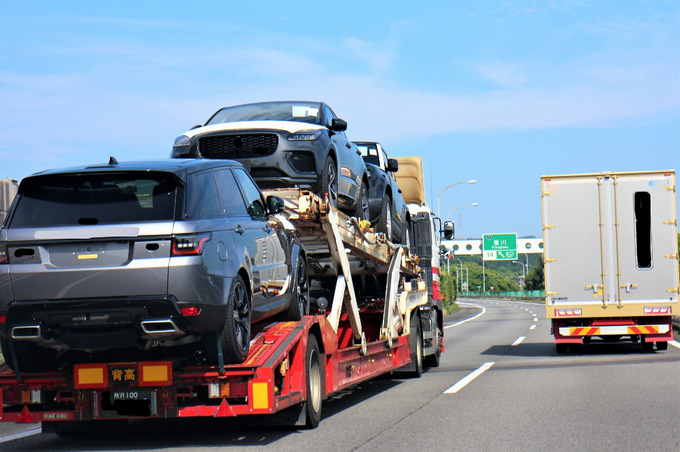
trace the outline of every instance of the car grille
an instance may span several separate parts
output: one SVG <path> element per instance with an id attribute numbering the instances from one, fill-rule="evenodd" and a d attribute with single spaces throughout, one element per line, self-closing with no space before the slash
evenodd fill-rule
<path id="1" fill-rule="evenodd" d="M 291 164 L 297 172 L 315 172 L 315 164 L 313 155 L 309 153 L 295 152 L 291 158 Z"/>
<path id="2" fill-rule="evenodd" d="M 204 137 L 199 139 L 199 152 L 201 156 L 205 158 L 222 159 L 234 159 L 255 157 L 271 155 L 276 151 L 278 144 L 278 136 L 275 134 L 233 134 L 231 135 L 217 135 Z"/>

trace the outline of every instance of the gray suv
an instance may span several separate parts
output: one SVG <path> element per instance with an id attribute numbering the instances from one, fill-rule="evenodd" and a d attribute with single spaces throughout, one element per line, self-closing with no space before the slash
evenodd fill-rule
<path id="1" fill-rule="evenodd" d="M 264 197 L 242 165 L 231 160 L 171 159 L 142 162 L 119 163 L 112 158 L 108 164 L 47 171 L 24 178 L 0 234 L 0 345 L 7 364 L 15 370 L 38 371 L 65 363 L 91 359 L 93 354 L 124 350 L 123 359 L 133 351 L 155 358 L 181 351 L 204 361 L 235 363 L 246 360 L 254 323 L 276 315 L 285 320 L 297 320 L 309 313 L 309 286 L 305 252 L 300 242 L 286 231 L 272 215 L 283 211 L 283 200 L 275 196 Z"/>

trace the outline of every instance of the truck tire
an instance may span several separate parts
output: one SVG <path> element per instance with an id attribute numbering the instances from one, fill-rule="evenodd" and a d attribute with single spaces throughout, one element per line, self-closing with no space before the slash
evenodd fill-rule
<path id="1" fill-rule="evenodd" d="M 304 316 L 309 314 L 310 305 L 309 290 L 309 278 L 307 270 L 307 264 L 304 255 L 299 254 L 297 264 L 293 278 L 293 285 L 290 296 L 289 305 L 284 318 L 289 321 L 299 321 Z"/>
<path id="2" fill-rule="evenodd" d="M 660 342 L 656 342 L 656 349 L 659 351 L 667 350 L 668 344 L 666 341 L 658 341 Z"/>
<path id="3" fill-rule="evenodd" d="M 436 340 L 436 352 L 432 355 L 427 356 L 424 363 L 426 367 L 435 368 L 439 367 L 440 362 L 441 350 L 441 341 L 442 333 L 438 326 L 436 328 L 435 342 Z"/>
<path id="4" fill-rule="evenodd" d="M 411 352 L 411 361 L 414 365 L 414 369 L 408 374 L 412 378 L 419 378 L 422 376 L 423 368 L 423 347 L 422 332 L 420 320 L 415 311 L 413 312 L 411 319 L 410 348 Z"/>
<path id="5" fill-rule="evenodd" d="M 306 385 L 306 400 L 305 404 L 306 416 L 306 427 L 311 429 L 317 427 L 321 419 L 322 411 L 324 384 L 324 371 L 319 347 L 317 339 L 315 335 L 311 334 L 308 337 L 305 361 Z"/>

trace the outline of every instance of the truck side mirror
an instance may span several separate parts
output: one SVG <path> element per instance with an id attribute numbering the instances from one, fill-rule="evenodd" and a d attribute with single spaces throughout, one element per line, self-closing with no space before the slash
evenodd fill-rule
<path id="1" fill-rule="evenodd" d="M 455 234 L 455 229 L 454 222 L 452 221 L 445 221 L 443 225 L 443 235 L 446 240 L 449 240 L 453 238 Z"/>
<path id="2" fill-rule="evenodd" d="M 397 172 L 399 167 L 398 163 L 399 162 L 395 159 L 390 158 L 389 160 L 388 158 L 387 166 L 386 170 L 392 172 Z"/>

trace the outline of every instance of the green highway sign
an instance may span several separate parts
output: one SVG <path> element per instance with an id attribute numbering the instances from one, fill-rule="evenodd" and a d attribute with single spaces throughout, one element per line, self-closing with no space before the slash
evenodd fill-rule
<path id="1" fill-rule="evenodd" d="M 504 234 L 483 234 L 483 260 L 517 260 L 517 239 L 515 233 L 506 233 Z"/>

